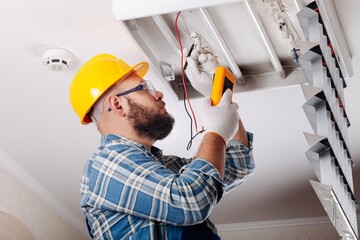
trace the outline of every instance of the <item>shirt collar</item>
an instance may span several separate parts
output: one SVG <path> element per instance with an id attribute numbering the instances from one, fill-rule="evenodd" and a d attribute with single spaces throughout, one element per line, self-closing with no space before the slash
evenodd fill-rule
<path id="1" fill-rule="evenodd" d="M 145 151 L 149 151 L 147 148 L 139 143 L 125 137 L 119 135 L 113 134 L 104 134 L 106 135 L 102 135 L 101 142 L 101 144 L 106 144 L 114 141 L 118 141 L 122 143 L 122 144 L 133 145 L 134 145 L 145 150 Z M 163 154 L 162 155 L 162 150 L 154 146 L 152 146 L 150 152 L 157 158 L 162 158 Z"/>

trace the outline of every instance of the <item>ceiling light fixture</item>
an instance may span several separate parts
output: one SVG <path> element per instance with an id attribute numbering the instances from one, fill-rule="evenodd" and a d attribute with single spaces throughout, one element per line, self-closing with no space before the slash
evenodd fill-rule
<path id="1" fill-rule="evenodd" d="M 52 71 L 62 71 L 68 68 L 73 63 L 74 59 L 74 55 L 69 51 L 65 49 L 57 48 L 51 48 L 53 49 L 48 49 L 43 52 L 42 57 L 43 62 L 48 69 Z"/>

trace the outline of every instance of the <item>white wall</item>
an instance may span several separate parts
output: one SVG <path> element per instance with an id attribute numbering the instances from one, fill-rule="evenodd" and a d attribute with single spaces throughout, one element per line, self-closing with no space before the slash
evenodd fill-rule
<path id="1" fill-rule="evenodd" d="M 84 233 L 77 230 L 67 221 L 61 216 L 43 200 L 11 174 L 0 164 L 0 211 L 6 212 L 14 216 L 24 224 L 31 233 L 33 238 L 37 240 L 46 240 L 50 239 L 55 240 L 59 240 L 70 239 L 75 240 L 90 239 Z"/>

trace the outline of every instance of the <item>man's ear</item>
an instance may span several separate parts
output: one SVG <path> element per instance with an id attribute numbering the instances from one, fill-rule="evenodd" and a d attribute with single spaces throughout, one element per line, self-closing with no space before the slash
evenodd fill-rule
<path id="1" fill-rule="evenodd" d="M 109 99 L 110 106 L 111 110 L 121 116 L 126 116 L 126 113 L 125 98 L 113 96 L 112 95 Z"/>

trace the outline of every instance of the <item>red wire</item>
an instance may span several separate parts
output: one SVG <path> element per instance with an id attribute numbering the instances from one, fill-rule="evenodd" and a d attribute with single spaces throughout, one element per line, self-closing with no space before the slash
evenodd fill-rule
<path id="1" fill-rule="evenodd" d="M 184 56 L 183 57 L 183 52 L 182 43 L 180 38 L 180 34 L 178 28 L 178 19 L 180 15 L 181 11 L 179 11 L 176 16 L 175 25 L 176 33 L 180 48 L 181 56 L 181 76 L 186 99 L 190 108 L 194 121 L 196 132 L 198 132 L 197 123 L 195 115 L 191 105 L 187 90 L 187 88 L 185 82 L 185 77 L 183 60 Z"/>

